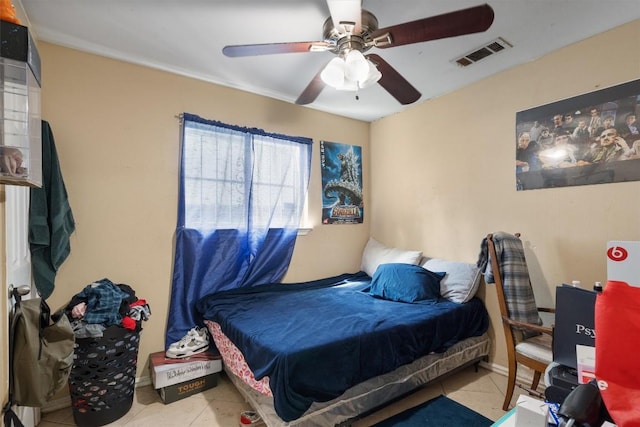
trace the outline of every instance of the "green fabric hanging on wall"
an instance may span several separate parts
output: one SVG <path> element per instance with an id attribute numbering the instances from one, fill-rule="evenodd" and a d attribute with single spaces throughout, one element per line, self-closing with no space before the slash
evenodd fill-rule
<path id="1" fill-rule="evenodd" d="M 75 223 L 61 172 L 53 135 L 48 122 L 42 120 L 42 163 L 43 175 L 41 188 L 34 188 L 30 189 L 29 239 L 34 283 L 41 297 L 45 300 L 53 293 L 56 273 L 61 265 L 70 254 L 70 236 L 75 229 Z"/>

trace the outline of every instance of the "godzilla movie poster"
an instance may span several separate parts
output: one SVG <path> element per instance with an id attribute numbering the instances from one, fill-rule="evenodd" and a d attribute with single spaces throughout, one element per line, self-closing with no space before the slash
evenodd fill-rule
<path id="1" fill-rule="evenodd" d="M 320 146 L 322 181 L 323 191 L 322 224 L 357 224 L 363 222 L 362 164 L 361 147 L 357 146 L 333 142 L 321 141 Z"/>

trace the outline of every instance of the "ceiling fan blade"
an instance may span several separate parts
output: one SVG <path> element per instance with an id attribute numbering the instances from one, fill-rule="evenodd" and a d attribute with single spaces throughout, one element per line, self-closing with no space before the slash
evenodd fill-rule
<path id="1" fill-rule="evenodd" d="M 375 54 L 370 54 L 366 57 L 375 64 L 382 75 L 378 83 L 397 100 L 403 105 L 411 104 L 416 101 L 421 97 L 421 93 L 389 64 L 379 56 Z"/>
<path id="2" fill-rule="evenodd" d="M 391 44 L 382 44 L 376 47 L 385 48 L 463 35 L 486 31 L 491 25 L 494 19 L 494 10 L 487 4 L 482 5 L 405 23 L 376 30 L 372 35 L 374 39 L 389 33 Z"/>
<path id="3" fill-rule="evenodd" d="M 362 13 L 361 8 L 362 4 L 362 0 L 327 0 L 327 4 L 329 8 L 334 27 L 341 33 L 351 32 L 354 34 L 360 34 L 361 30 L 361 23 Z M 348 29 L 341 25 L 342 22 L 346 22 L 353 23 L 353 28 L 348 28 Z"/>
<path id="4" fill-rule="evenodd" d="M 310 82 L 304 90 L 299 96 L 295 102 L 296 104 L 300 105 L 304 105 L 312 103 L 317 98 L 324 88 L 325 84 L 322 80 L 320 76 L 321 73 L 324 68 L 324 65 Z"/>
<path id="5" fill-rule="evenodd" d="M 308 42 L 271 43 L 265 44 L 230 45 L 226 46 L 223 49 L 224 55 L 230 57 L 254 56 L 261 55 L 277 54 L 288 53 L 299 53 L 321 51 L 326 51 L 334 48 L 334 44 L 322 41 Z"/>

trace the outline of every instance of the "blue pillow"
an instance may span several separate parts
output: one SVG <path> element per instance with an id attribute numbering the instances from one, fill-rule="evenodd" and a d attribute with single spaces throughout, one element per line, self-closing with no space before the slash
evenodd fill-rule
<path id="1" fill-rule="evenodd" d="M 446 273 L 435 273 L 417 265 L 398 263 L 389 263 L 387 264 L 381 264 L 374 273 L 369 294 L 375 296 L 388 300 L 411 303 L 419 301 L 437 301 L 440 296 L 440 282 Z"/>

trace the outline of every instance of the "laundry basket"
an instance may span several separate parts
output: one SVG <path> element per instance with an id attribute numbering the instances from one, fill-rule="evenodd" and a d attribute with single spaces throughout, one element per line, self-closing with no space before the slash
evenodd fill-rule
<path id="1" fill-rule="evenodd" d="M 79 426 L 85 427 L 101 426 L 112 422 L 124 416 L 132 406 L 133 401 L 139 342 L 139 333 L 117 326 L 112 326 L 104 330 L 103 338 L 76 338 L 74 353 L 74 363 L 68 380 L 72 404 L 72 410 L 75 423 Z"/>

